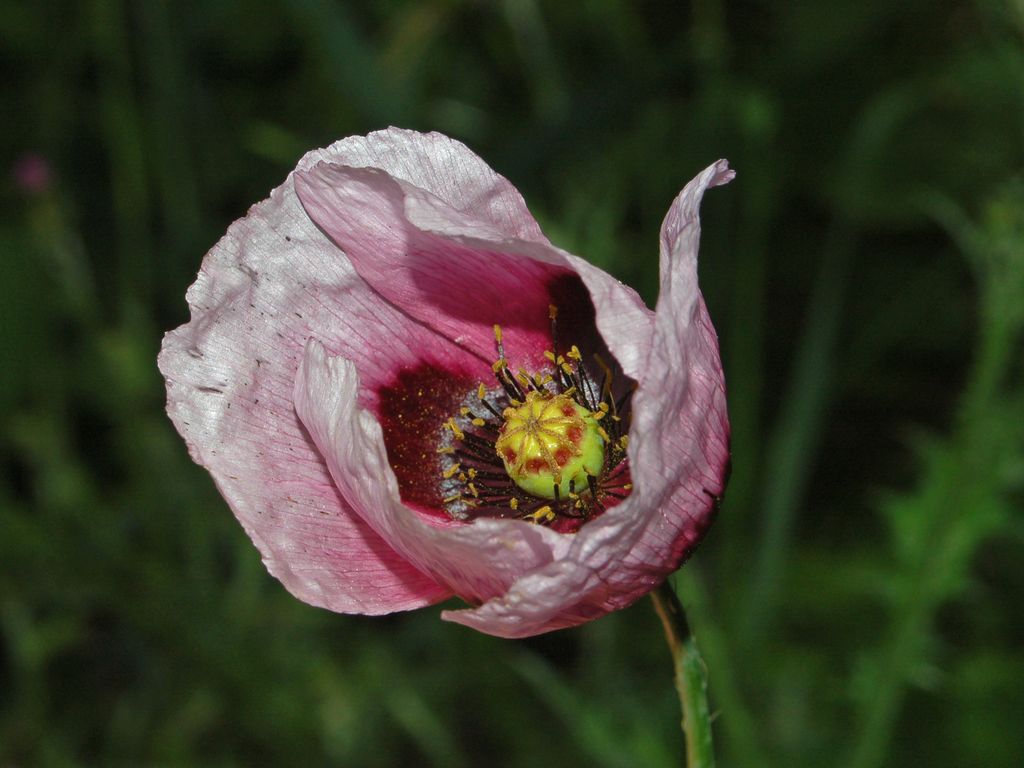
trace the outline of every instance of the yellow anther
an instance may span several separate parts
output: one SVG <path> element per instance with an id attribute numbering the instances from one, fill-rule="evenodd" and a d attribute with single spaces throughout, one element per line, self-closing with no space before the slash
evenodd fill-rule
<path id="1" fill-rule="evenodd" d="M 464 440 L 465 436 L 464 432 L 458 427 L 453 418 L 449 418 L 446 423 L 446 427 L 452 432 L 456 439 L 460 440 Z"/>
<path id="2" fill-rule="evenodd" d="M 495 324 L 493 327 L 494 336 L 497 343 L 502 343 L 502 331 L 500 325 Z"/>
<path id="3" fill-rule="evenodd" d="M 607 403 L 602 401 L 598 406 L 600 410 L 606 413 L 609 411 L 609 407 Z"/>
<path id="4" fill-rule="evenodd" d="M 592 415 L 595 420 L 600 420 L 607 415 L 607 410 L 600 410 L 598 411 L 592 412 Z"/>
<path id="5" fill-rule="evenodd" d="M 550 506 L 545 505 L 526 515 L 525 519 L 535 522 L 539 522 L 543 521 L 550 522 L 555 519 L 555 514 Z"/>
<path id="6" fill-rule="evenodd" d="M 485 399 L 486 393 L 486 389 L 483 383 L 480 383 L 478 387 L 477 394 L 478 398 L 482 401 Z"/>
<path id="7" fill-rule="evenodd" d="M 567 357 L 578 362 L 582 360 L 582 356 L 577 346 L 573 345 L 568 353 L 566 353 L 566 357 Z"/>
<path id="8" fill-rule="evenodd" d="M 470 479 L 474 479 L 476 477 L 478 473 L 476 469 L 470 468 L 468 471 L 468 475 Z"/>
<path id="9" fill-rule="evenodd" d="M 468 482 L 468 487 L 473 497 L 478 497 L 478 492 L 474 484 L 475 483 L 470 482 L 469 484 Z"/>
<path id="10" fill-rule="evenodd" d="M 502 358 L 500 358 L 492 364 L 492 372 L 497 373 L 507 367 L 507 361 Z"/>
<path id="11" fill-rule="evenodd" d="M 471 410 L 467 407 L 463 407 L 459 409 L 462 416 L 468 416 Z"/>
<path id="12" fill-rule="evenodd" d="M 446 480 L 451 478 L 460 471 L 460 464 L 457 463 L 452 466 L 443 472 L 443 476 Z"/>
<path id="13" fill-rule="evenodd" d="M 512 497 L 509 502 L 510 509 L 517 510 L 519 505 L 518 498 Z"/>
<path id="14" fill-rule="evenodd" d="M 622 449 L 625 450 L 628 448 L 629 443 L 629 439 L 628 435 L 622 435 L 619 440 L 619 444 Z"/>
<path id="15" fill-rule="evenodd" d="M 574 372 L 570 365 L 567 363 L 562 363 L 560 366 L 563 372 L 571 376 Z"/>
<path id="16" fill-rule="evenodd" d="M 442 500 L 442 503 L 447 504 L 462 500 L 461 492 L 450 496 L 446 497 Z"/>
<path id="17" fill-rule="evenodd" d="M 632 483 L 627 483 L 622 486 L 623 490 L 631 490 L 633 487 Z"/>
<path id="18" fill-rule="evenodd" d="M 438 448 L 436 452 L 439 454 L 455 454 L 455 448 L 451 446 L 444 447 Z"/>
<path id="19" fill-rule="evenodd" d="M 549 350 L 545 350 L 543 354 L 546 359 L 553 363 L 556 361 L 555 353 Z"/>
<path id="20" fill-rule="evenodd" d="M 467 482 L 467 477 L 466 473 L 460 472 L 458 476 L 459 481 L 463 482 Z"/>
<path id="21" fill-rule="evenodd" d="M 553 305 L 549 305 L 549 319 L 554 320 L 557 318 L 558 311 L 557 306 Z"/>
<path id="22" fill-rule="evenodd" d="M 485 426 L 486 423 L 484 419 L 479 417 L 475 417 L 477 418 L 473 418 L 471 422 L 474 426 L 481 427 Z"/>
<path id="23" fill-rule="evenodd" d="M 597 432 L 606 443 L 611 442 L 610 437 L 603 427 L 599 426 L 597 428 Z"/>

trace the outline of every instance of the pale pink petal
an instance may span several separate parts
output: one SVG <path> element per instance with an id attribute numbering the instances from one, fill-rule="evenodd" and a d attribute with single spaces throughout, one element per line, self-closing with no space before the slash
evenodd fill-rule
<path id="1" fill-rule="evenodd" d="M 600 333 L 627 336 L 636 344 L 630 349 L 644 349 L 652 329 L 651 314 L 635 291 L 583 261 L 547 243 L 513 187 L 461 144 L 446 139 L 444 158 L 451 158 L 440 174 L 434 156 L 436 136 L 392 131 L 386 134 L 389 144 L 375 155 L 380 170 L 365 166 L 365 157 L 301 166 L 296 176 L 296 189 L 311 218 L 341 247 L 364 279 L 396 306 L 482 358 L 494 355 L 493 324 L 506 328 L 506 352 L 515 365 L 541 365 L 538 353 L 549 345 L 548 304 L 558 304 L 566 328 L 572 328 L 574 307 L 589 303 L 585 292 L 578 287 L 580 278 L 590 294 L 616 307 L 604 316 Z M 466 204 L 465 199 L 480 200 L 480 187 L 510 202 L 502 210 L 514 210 L 517 230 L 479 205 Z M 619 362 L 630 377 L 641 361 L 627 351 Z M 397 141 L 406 149 L 400 164 L 388 160 L 391 145 Z M 598 345 L 599 339 L 582 336 L 593 328 L 582 330 L 573 342 Z M 373 133 L 364 141 L 374 146 L 386 136 Z M 472 192 L 458 192 L 461 183 Z"/>
<path id="2" fill-rule="evenodd" d="M 518 638 L 576 624 L 627 605 L 653 588 L 678 566 L 711 524 L 716 498 L 723 492 L 729 457 L 724 382 L 716 339 L 696 283 L 696 262 L 700 228 L 698 210 L 705 189 L 729 181 L 733 175 L 724 160 L 717 162 L 688 184 L 672 205 L 663 226 L 661 285 L 653 337 L 634 401 L 629 454 L 634 488 L 629 498 L 577 532 L 567 557 L 519 580 L 508 592 L 476 609 L 443 613 L 443 617 L 492 634 Z M 613 337 L 605 339 L 615 355 L 628 340 Z M 598 326 L 607 308 L 597 303 Z"/>
<path id="3" fill-rule="evenodd" d="M 394 177 L 429 192 L 466 217 L 499 233 L 501 237 L 548 243 L 517 189 L 462 143 L 438 133 L 421 133 L 405 129 L 389 128 L 366 135 L 345 138 L 322 150 L 308 153 L 300 162 L 297 170 L 308 170 L 321 161 L 358 168 L 366 167 L 380 169 Z"/>
<path id="4" fill-rule="evenodd" d="M 395 473 L 389 464 L 380 423 L 372 413 L 358 406 L 360 383 L 355 363 L 341 357 L 331 357 L 320 343 L 314 341 L 309 344 L 295 383 L 295 408 L 327 462 L 337 486 L 375 531 L 413 564 L 468 601 L 477 603 L 505 593 L 519 576 L 546 565 L 565 555 L 569 539 L 547 528 L 516 520 L 480 519 L 469 525 L 426 520 L 401 502 Z"/>
<path id="5" fill-rule="evenodd" d="M 357 168 L 323 163 L 296 175 L 296 189 L 310 217 L 341 247 L 363 279 L 397 307 L 478 356 L 494 359 L 493 325 L 500 324 L 506 331 L 506 351 L 515 364 L 532 365 L 541 362 L 539 353 L 549 345 L 548 305 L 557 301 L 552 294 L 559 280 L 574 277 L 568 267 L 516 254 L 502 253 L 501 243 L 508 240 L 500 232 L 457 211 L 429 193 L 375 169 Z M 515 241 L 549 259 L 562 261 L 551 247 L 524 241 Z"/>
<path id="6" fill-rule="evenodd" d="M 639 381 L 645 374 L 644 367 L 651 346 L 654 327 L 654 315 L 635 291 L 612 277 L 607 273 L 574 255 L 565 254 L 566 263 L 578 274 L 591 298 L 595 311 L 595 323 L 601 339 L 620 366 L 624 374 L 635 381 Z"/>
<path id="7" fill-rule="evenodd" d="M 383 381 L 394 373 L 392 360 L 415 356 L 427 337 L 440 341 L 433 333 L 416 326 L 368 289 L 333 245 L 315 228 L 301 209 L 289 180 L 236 224 L 206 257 L 197 281 L 187 293 L 193 320 L 166 336 L 158 363 L 167 380 L 169 413 L 197 462 L 208 468 L 226 500 L 262 554 L 267 567 L 295 595 L 306 602 L 344 612 L 384 613 L 426 605 L 447 597 L 450 592 L 394 552 L 341 498 L 323 461 L 296 416 L 292 399 L 295 374 L 312 328 L 335 349 L 358 358 L 368 380 Z"/>

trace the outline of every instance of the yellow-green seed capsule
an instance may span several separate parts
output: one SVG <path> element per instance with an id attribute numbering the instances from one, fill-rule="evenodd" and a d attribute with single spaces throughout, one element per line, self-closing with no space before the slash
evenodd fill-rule
<path id="1" fill-rule="evenodd" d="M 530 391 L 521 405 L 507 408 L 503 414 L 504 420 L 495 447 L 509 476 L 518 487 L 535 496 L 550 499 L 561 497 L 567 497 L 571 488 L 580 491 L 588 487 L 588 475 L 599 476 L 604 462 L 605 442 L 601 435 L 602 431 L 592 413 L 564 394 Z"/>

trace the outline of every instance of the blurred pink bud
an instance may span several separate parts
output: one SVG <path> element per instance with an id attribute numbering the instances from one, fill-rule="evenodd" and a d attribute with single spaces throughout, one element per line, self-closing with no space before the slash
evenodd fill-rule
<path id="1" fill-rule="evenodd" d="M 28 195 L 39 195 L 45 193 L 50 187 L 53 176 L 51 166 L 47 159 L 37 152 L 26 152 L 15 161 L 11 171 L 11 177 L 20 191 Z"/>

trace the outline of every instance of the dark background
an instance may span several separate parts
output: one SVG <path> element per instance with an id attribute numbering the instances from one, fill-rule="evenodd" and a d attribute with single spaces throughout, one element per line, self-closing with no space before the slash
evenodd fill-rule
<path id="1" fill-rule="evenodd" d="M 734 434 L 734 476 L 718 523 L 676 581 L 708 663 L 721 766 L 1018 766 L 1024 751 L 1024 370 L 1024 9 L 1018 0 L 792 0 L 780 3 L 424 0 L 345 3 L 221 0 L 81 0 L 0 4 L 0 162 L 0 349 L 0 765 L 151 764 L 396 766 L 676 766 L 683 760 L 669 656 L 648 601 L 579 629 L 512 643 L 439 621 L 437 608 L 379 619 L 335 615 L 297 603 L 263 570 L 256 552 L 165 416 L 155 359 L 162 333 L 188 319 L 183 295 L 207 250 L 233 220 L 280 182 L 305 150 L 389 124 L 442 131 L 463 140 L 520 188 L 553 242 L 595 261 L 655 300 L 658 225 L 673 196 L 699 169 L 727 156 L 739 177 L 706 198 L 700 278 L 722 341 Z"/>

